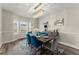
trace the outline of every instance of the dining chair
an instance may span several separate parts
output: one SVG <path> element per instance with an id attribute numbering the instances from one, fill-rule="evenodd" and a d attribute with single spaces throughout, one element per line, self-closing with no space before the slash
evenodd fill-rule
<path id="1" fill-rule="evenodd" d="M 31 44 L 35 52 L 34 54 L 35 54 L 41 49 L 42 45 L 42 43 L 36 38 L 37 37 L 32 34 L 30 34 L 31 42 Z"/>
<path id="2" fill-rule="evenodd" d="M 50 32 L 49 39 L 53 39 L 52 40 L 44 44 L 44 47 L 49 50 L 53 52 L 54 54 L 58 54 L 58 43 L 59 37 L 59 33 L 54 32 Z"/>
<path id="3" fill-rule="evenodd" d="M 48 36 L 48 32 L 38 32 L 38 36 Z"/>
<path id="4" fill-rule="evenodd" d="M 26 35 L 26 40 L 29 46 L 31 46 L 31 41 L 30 34 L 33 32 L 28 32 Z"/>

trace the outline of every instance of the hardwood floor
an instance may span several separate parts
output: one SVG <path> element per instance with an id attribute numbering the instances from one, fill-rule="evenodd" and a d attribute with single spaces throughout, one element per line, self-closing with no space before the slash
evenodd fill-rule
<path id="1" fill-rule="evenodd" d="M 59 48 L 60 48 L 64 49 L 64 53 L 67 55 L 79 55 L 79 49 L 76 49 L 65 45 L 59 44 Z"/>
<path id="2" fill-rule="evenodd" d="M 19 40 L 5 44 L 3 44 L 1 49 L 0 50 L 0 55 L 30 55 L 34 52 L 31 51 L 31 48 L 29 48 L 27 43 L 26 40 L 22 39 L 24 40 Z M 64 49 L 64 55 L 79 55 L 79 50 L 71 47 L 60 44 L 57 46 L 62 49 Z M 51 55 L 50 50 L 49 52 L 46 51 L 46 54 L 42 54 L 44 55 Z M 44 52 L 45 52 L 45 50 L 43 51 Z M 50 53 L 50 54 L 49 54 L 49 53 Z"/>

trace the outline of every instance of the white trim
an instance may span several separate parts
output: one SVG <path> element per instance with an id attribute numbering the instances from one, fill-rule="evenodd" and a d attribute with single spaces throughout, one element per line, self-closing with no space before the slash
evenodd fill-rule
<path id="1" fill-rule="evenodd" d="M 60 31 L 60 33 L 71 34 L 76 35 L 74 34 L 79 35 L 79 33 L 78 33 L 66 32 Z"/>
<path id="2" fill-rule="evenodd" d="M 2 44 L 3 44 L 15 41 L 21 38 L 16 38 L 18 39 L 14 39 L 10 41 L 2 42 Z"/>
<path id="3" fill-rule="evenodd" d="M 58 42 L 61 44 L 65 44 L 63 45 L 69 46 L 73 48 L 79 49 L 79 47 L 77 47 L 77 46 L 66 43 L 62 42 Z"/>
<path id="4" fill-rule="evenodd" d="M 19 39 L 14 39 L 14 40 L 2 42 L 2 44 L 8 43 L 11 42 L 18 40 Z"/>

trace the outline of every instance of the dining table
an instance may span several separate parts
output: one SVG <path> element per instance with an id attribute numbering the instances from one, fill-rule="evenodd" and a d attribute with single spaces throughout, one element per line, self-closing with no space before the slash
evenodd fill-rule
<path id="1" fill-rule="evenodd" d="M 48 36 L 36 36 L 41 43 L 42 41 L 42 48 L 45 48 L 56 54 L 59 53 L 54 50 L 54 49 L 56 45 L 52 42 L 55 40 L 49 38 Z M 58 36 L 55 38 L 58 39 Z M 51 43 L 52 43 L 52 44 L 51 45 Z"/>
<path id="2" fill-rule="evenodd" d="M 49 42 L 51 39 L 50 40 L 48 36 L 36 36 L 38 40 L 42 42 L 43 43 Z"/>

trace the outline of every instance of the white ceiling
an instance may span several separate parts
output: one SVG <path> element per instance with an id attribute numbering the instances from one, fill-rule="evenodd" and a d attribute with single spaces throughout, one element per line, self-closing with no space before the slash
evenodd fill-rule
<path id="1" fill-rule="evenodd" d="M 0 7 L 7 10 L 17 14 L 21 16 L 27 17 L 31 17 L 33 12 L 33 8 L 35 4 L 36 3 L 0 3 Z M 43 10 L 45 11 L 44 14 L 47 14 L 53 12 L 57 12 L 58 10 L 58 12 L 70 6 L 72 6 L 76 5 L 77 6 L 78 5 L 79 7 L 79 4 L 75 4 L 61 3 L 56 3 L 58 4 L 54 3 L 44 3 L 43 6 L 44 4 Z"/>
<path id="2" fill-rule="evenodd" d="M 58 12 L 59 12 L 63 10 L 64 9 L 72 7 L 77 7 L 78 6 L 79 8 L 79 4 L 75 3 L 49 3 L 45 5 L 44 10 L 45 8 L 46 13 L 50 13 L 53 12 L 51 13 Z"/>
<path id="3" fill-rule="evenodd" d="M 25 16 L 25 17 L 30 15 L 31 13 L 30 14 L 29 9 L 35 4 L 31 3 L 2 3 L 1 5 L 0 3 L 0 7 L 4 9 L 12 12 L 17 14 L 21 16 Z"/>

